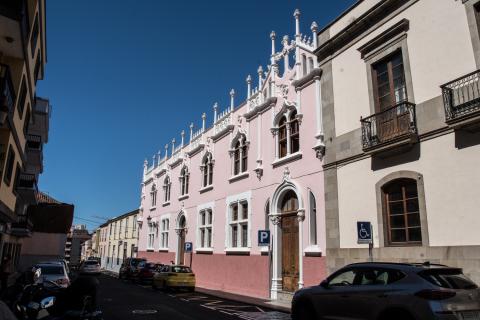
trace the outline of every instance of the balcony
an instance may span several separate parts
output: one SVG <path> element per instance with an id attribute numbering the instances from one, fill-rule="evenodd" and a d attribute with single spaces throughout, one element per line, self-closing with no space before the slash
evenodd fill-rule
<path id="1" fill-rule="evenodd" d="M 17 191 L 26 203 L 36 203 L 35 194 L 38 192 L 36 178 L 34 174 L 20 173 L 18 177 L 16 188 Z"/>
<path id="2" fill-rule="evenodd" d="M 411 147 L 418 139 L 416 121 L 415 104 L 408 102 L 402 102 L 383 111 L 370 116 L 366 118 L 361 118 L 362 140 L 363 151 L 374 154 L 386 153 L 404 150 L 404 147 Z"/>
<path id="3" fill-rule="evenodd" d="M 455 128 L 463 128 L 468 127 L 478 129 L 480 126 L 480 69 L 441 86 L 444 103 L 446 119 L 447 124 Z"/>
<path id="4" fill-rule="evenodd" d="M 20 59 L 23 59 L 23 47 L 28 38 L 30 29 L 28 13 L 28 5 L 27 0 L 2 0 L 0 3 L 0 30 L 5 31 L 0 33 L 1 37 L 6 40 L 1 45 L 0 51 L 2 51 L 4 55 Z"/>
<path id="5" fill-rule="evenodd" d="M 37 97 L 35 100 L 34 109 L 34 121 L 30 124 L 28 132 L 29 134 L 36 135 L 40 136 L 43 143 L 48 143 L 49 119 L 51 112 L 51 107 L 48 99 L 41 98 Z"/>
<path id="6" fill-rule="evenodd" d="M 14 88 L 10 72 L 10 68 L 6 65 L 0 63 L 0 125 L 3 125 L 9 112 L 13 112 L 15 101 L 15 95 Z"/>
<path id="7" fill-rule="evenodd" d="M 28 134 L 26 136 L 26 146 L 27 164 L 26 164 L 28 172 L 37 173 L 41 173 L 43 170 L 43 145 L 41 136 Z"/>
<path id="8" fill-rule="evenodd" d="M 10 231 L 12 235 L 19 237 L 31 237 L 33 225 L 30 219 L 25 215 L 23 216 L 19 216 L 19 218 L 17 222 L 12 223 Z"/>

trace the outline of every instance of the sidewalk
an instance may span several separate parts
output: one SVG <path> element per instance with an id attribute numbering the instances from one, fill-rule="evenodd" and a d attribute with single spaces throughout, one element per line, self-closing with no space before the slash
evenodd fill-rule
<path id="1" fill-rule="evenodd" d="M 273 301 L 265 299 L 257 298 L 235 294 L 222 291 L 206 289 L 204 288 L 196 287 L 195 290 L 197 292 L 206 294 L 211 295 L 216 297 L 249 304 L 267 308 L 278 311 L 290 313 L 291 311 L 291 305 L 287 303 L 279 301 Z"/>

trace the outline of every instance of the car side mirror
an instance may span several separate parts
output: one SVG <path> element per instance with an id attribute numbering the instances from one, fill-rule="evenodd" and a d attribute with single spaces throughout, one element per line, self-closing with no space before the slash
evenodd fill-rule
<path id="1" fill-rule="evenodd" d="M 320 284 L 320 286 L 326 289 L 330 288 L 329 287 L 329 285 L 327 280 L 323 280 Z"/>

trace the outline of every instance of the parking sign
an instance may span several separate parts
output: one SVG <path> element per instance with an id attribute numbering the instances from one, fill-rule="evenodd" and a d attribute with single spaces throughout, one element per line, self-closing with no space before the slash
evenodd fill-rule
<path id="1" fill-rule="evenodd" d="M 192 248 L 193 248 L 192 242 L 185 242 L 185 252 L 188 253 L 192 252 Z"/>
<path id="2" fill-rule="evenodd" d="M 258 245 L 261 246 L 269 246 L 270 242 L 270 231 L 268 230 L 259 230 L 258 233 Z"/>
<path id="3" fill-rule="evenodd" d="M 372 232 L 372 227 L 370 222 L 360 221 L 361 222 L 357 222 L 357 233 L 358 243 L 361 244 L 368 244 L 372 243 L 373 239 Z"/>

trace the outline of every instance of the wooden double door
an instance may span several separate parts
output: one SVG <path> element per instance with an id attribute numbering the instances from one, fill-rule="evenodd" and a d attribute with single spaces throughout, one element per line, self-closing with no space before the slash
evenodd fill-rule
<path id="1" fill-rule="evenodd" d="M 298 289 L 299 271 L 299 226 L 296 212 L 282 215 L 281 225 L 282 237 L 282 276 L 283 290 L 286 291 L 293 292 Z"/>

